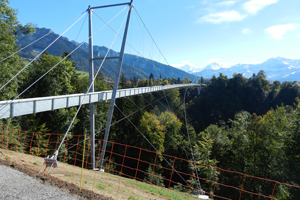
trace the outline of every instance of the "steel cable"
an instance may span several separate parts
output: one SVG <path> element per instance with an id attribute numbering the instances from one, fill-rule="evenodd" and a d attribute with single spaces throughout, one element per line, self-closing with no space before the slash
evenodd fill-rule
<path id="1" fill-rule="evenodd" d="M 23 71 L 34 61 L 41 55 L 49 48 L 59 39 L 68 31 L 84 16 L 88 13 L 86 12 L 74 23 L 65 31 L 50 44 L 42 51 L 33 59 L 26 65 L 16 74 L 8 81 L 0 88 L 0 91 L 8 84 Z"/>

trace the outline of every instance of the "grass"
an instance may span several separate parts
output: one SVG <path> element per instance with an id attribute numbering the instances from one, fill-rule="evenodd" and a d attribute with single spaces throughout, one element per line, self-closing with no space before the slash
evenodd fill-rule
<path id="1" fill-rule="evenodd" d="M 186 193 L 176 191 L 172 190 L 168 190 L 165 188 L 159 187 L 142 182 L 132 180 L 134 181 L 128 181 L 129 184 L 134 185 L 144 190 L 150 190 L 151 193 L 157 194 L 164 197 L 176 200 L 180 200 L 189 199 L 189 197 L 184 195 L 186 195 Z"/>
<path id="2" fill-rule="evenodd" d="M 172 199 L 176 200 L 193 199 L 195 198 L 189 197 L 187 193 L 180 192 L 173 190 L 159 187 L 143 182 L 135 180 L 122 177 L 118 175 L 114 175 L 109 173 L 105 173 L 84 169 L 82 176 L 84 184 L 83 183 L 83 188 L 87 189 L 99 194 L 116 199 L 132 199 L 130 200 L 154 199 L 158 200 L 163 199 Z M 14 161 L 18 164 L 24 165 L 38 172 L 44 162 L 43 158 L 30 155 L 7 150 L 0 149 L 3 153 L 0 159 Z M 55 168 L 53 174 L 50 175 L 54 176 L 56 179 L 76 185 L 80 187 L 81 168 L 76 166 L 58 162 L 58 168 Z"/>
<path id="3" fill-rule="evenodd" d="M 104 190 L 105 188 L 106 187 L 101 184 L 98 184 L 96 185 L 99 189 Z"/>
<path id="4" fill-rule="evenodd" d="M 138 200 L 139 198 L 135 196 L 131 196 L 127 199 L 130 200 Z"/>
<path id="5" fill-rule="evenodd" d="M 10 161 L 10 158 L 6 156 L 5 159 L 6 161 Z"/>
<path id="6" fill-rule="evenodd" d="M 77 74 L 80 76 L 89 76 L 89 73 L 84 71 L 77 71 Z"/>

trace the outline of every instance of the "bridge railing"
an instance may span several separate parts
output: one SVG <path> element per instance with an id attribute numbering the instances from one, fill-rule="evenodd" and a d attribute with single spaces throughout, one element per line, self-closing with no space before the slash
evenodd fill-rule
<path id="1" fill-rule="evenodd" d="M 50 111 L 63 108 L 67 108 L 71 107 L 78 106 L 82 103 L 83 104 L 95 103 L 103 101 L 107 101 L 111 99 L 112 95 L 112 90 L 106 91 L 96 92 L 85 94 L 85 93 L 46 97 L 32 98 L 23 99 L 17 100 L 11 102 L 10 100 L 6 101 L 0 101 L 0 119 L 5 118 L 10 118 L 23 115 L 32 114 L 43 112 Z M 198 84 L 177 84 L 175 85 L 156 86 L 148 87 L 143 87 L 123 89 L 118 90 L 117 93 L 116 98 L 128 97 L 130 96 L 148 93 L 165 90 L 184 87 L 199 86 Z"/>
<path id="2" fill-rule="evenodd" d="M 163 155 L 169 164 L 164 161 L 160 155 L 153 151 L 146 150 L 141 148 L 113 142 L 108 142 L 104 165 L 105 173 L 97 171 L 89 170 L 91 165 L 90 161 L 90 140 L 86 139 L 86 145 L 83 141 L 85 136 L 79 135 L 73 136 L 69 135 L 58 157 L 58 168 L 55 168 L 53 174 L 47 175 L 65 183 L 89 190 L 94 193 L 112 197 L 118 199 L 131 199 L 135 198 L 148 199 L 193 199 L 195 192 L 198 192 L 197 179 L 201 181 L 202 188 L 211 199 L 251 199 L 274 199 L 277 195 L 279 198 L 282 187 L 289 188 L 290 195 L 297 195 L 300 191 L 300 187 L 271 180 L 219 168 L 196 162 L 196 166 L 200 171 L 201 177 L 197 178 L 195 175 L 195 169 L 192 161 L 168 155 Z M 54 153 L 63 134 L 38 133 L 19 130 L 0 125 L 0 159 L 13 162 L 25 168 L 38 172 L 44 162 L 43 158 Z M 96 142 L 96 157 L 100 158 L 102 140 L 98 139 Z M 254 182 L 258 188 L 266 188 L 262 191 L 268 191 L 263 194 L 248 186 Z M 201 171 L 210 171 L 213 175 L 206 177 Z"/>

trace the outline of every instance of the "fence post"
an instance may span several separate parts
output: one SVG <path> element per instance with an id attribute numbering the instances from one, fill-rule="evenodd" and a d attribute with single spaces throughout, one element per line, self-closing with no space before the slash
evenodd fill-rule
<path id="1" fill-rule="evenodd" d="M 273 198 L 276 185 L 277 187 L 278 182 L 276 182 L 273 189 L 272 194 L 271 198 L 272 196 L 271 200 L 275 199 Z"/>
<path id="2" fill-rule="evenodd" d="M 26 143 L 24 142 L 26 142 L 26 138 L 28 131 L 25 131 L 25 133 L 23 139 L 23 149 L 24 147 L 23 153 L 26 153 L 25 148 Z"/>
<path id="3" fill-rule="evenodd" d="M 120 171 L 120 175 L 121 177 L 122 173 L 123 168 L 126 155 L 127 150 L 127 146 L 126 144 L 123 158 L 121 169 Z"/>
<path id="4" fill-rule="evenodd" d="M 50 137 L 51 135 L 49 133 L 47 143 L 45 151 L 45 155 L 44 156 L 46 157 L 48 153 L 48 146 L 50 141 Z"/>
<path id="5" fill-rule="evenodd" d="M 141 150 L 143 149 L 140 149 L 138 161 L 135 175 L 135 181 L 136 179 L 136 178 L 138 170 L 139 164 L 141 154 Z"/>
<path id="6" fill-rule="evenodd" d="M 240 194 L 239 200 L 241 199 L 241 197 L 243 189 L 243 185 L 245 180 L 247 176 L 246 174 L 242 182 Z"/>
<path id="7" fill-rule="evenodd" d="M 33 131 L 32 133 L 32 137 L 30 142 L 30 146 L 29 155 L 31 155 L 31 151 L 33 138 L 35 133 Z"/>
<path id="8" fill-rule="evenodd" d="M 218 170 L 215 181 L 213 192 L 212 199 L 214 198 L 215 189 L 217 182 L 218 176 L 220 172 L 220 168 L 218 168 Z"/>
<path id="9" fill-rule="evenodd" d="M 16 152 L 18 152 L 19 148 L 18 149 L 19 144 L 20 134 L 21 134 L 21 130 L 19 130 L 19 132 L 18 139 Z M 22 150 L 22 147 L 21 148 Z"/>
<path id="10" fill-rule="evenodd" d="M 192 187 L 192 183 L 193 181 L 194 175 L 196 168 L 196 164 L 194 161 L 194 166 L 195 166 L 193 171 L 190 185 L 189 191 L 189 195 L 188 198 L 190 195 L 190 191 Z"/>
<path id="11" fill-rule="evenodd" d="M 80 186 L 80 193 L 82 190 L 82 177 L 83 173 L 84 161 L 85 149 L 86 139 L 86 135 L 84 135 L 84 143 L 83 152 L 82 167 L 81 171 Z"/>
<path id="12" fill-rule="evenodd" d="M 88 143 L 87 152 L 86 161 L 86 165 L 85 169 L 89 168 L 88 167 L 88 161 L 89 153 L 90 147 L 89 149 L 90 146 L 91 138 L 88 138 Z"/>
<path id="13" fill-rule="evenodd" d="M 11 150 L 14 151 L 14 136 L 15 128 L 11 129 L 13 130 L 12 133 L 12 140 L 11 143 L 12 141 Z"/>
<path id="14" fill-rule="evenodd" d="M 6 147 L 8 153 L 9 140 L 9 128 L 7 126 L 7 132 L 6 130 L 7 134 L 7 140 L 6 138 L 7 145 L 7 149 Z"/>
<path id="15" fill-rule="evenodd" d="M 77 156 L 79 144 L 79 140 L 80 136 L 78 134 L 77 138 L 76 153 L 75 152 L 74 163 L 73 171 L 72 175 L 73 179 L 72 179 L 74 182 L 74 176 L 75 178 L 74 172 L 75 174 L 75 168 L 77 160 Z M 72 181 L 71 187 L 72 185 L 72 189 L 74 184 Z"/>
<path id="16" fill-rule="evenodd" d="M 156 151 L 156 156 L 153 164 L 153 168 L 151 176 L 150 184 L 149 188 L 148 197 L 148 199 L 150 194 L 152 182 L 155 168 L 157 157 L 158 153 Z"/>
<path id="17" fill-rule="evenodd" d="M 120 181 L 122 174 L 122 172 L 123 168 L 126 155 L 127 150 L 127 146 L 126 144 L 124 153 L 121 167 L 120 172 L 120 176 L 118 188 L 118 192 L 119 194 L 120 185 Z"/>
<path id="18" fill-rule="evenodd" d="M 110 162 L 111 160 L 114 147 L 114 142 L 112 142 L 112 145 L 110 157 L 108 162 L 108 166 L 107 173 L 109 173 L 110 167 Z"/>
<path id="19" fill-rule="evenodd" d="M 67 162 L 65 161 L 66 159 L 68 148 L 68 141 L 69 135 L 67 135 L 66 142 L 66 148 L 65 146 L 66 149 L 64 153 L 63 163 Z"/>
<path id="20" fill-rule="evenodd" d="M 174 159 L 172 166 L 172 170 L 169 182 L 168 190 L 167 195 L 167 199 L 168 197 L 169 192 L 170 188 L 170 185 L 172 181 L 172 177 L 174 170 L 174 166 L 176 158 L 175 156 Z"/>
<path id="21" fill-rule="evenodd" d="M 1 129 L 2 137 L 2 147 L 4 150 L 4 136 L 3 125 L 1 125 Z"/>
<path id="22" fill-rule="evenodd" d="M 62 134 L 58 134 L 57 136 L 57 140 L 55 145 L 55 149 L 53 150 L 57 149 L 57 145 L 59 144 L 58 141 L 59 143 L 59 139 L 61 135 Z M 59 153 L 57 156 L 57 159 L 59 159 Z"/>
<path id="23" fill-rule="evenodd" d="M 40 150 L 40 145 L 42 137 L 42 133 L 40 133 L 40 136 L 37 147 L 38 148 L 37 151 L 36 157 L 37 156 L 38 158 Z"/>
<path id="24" fill-rule="evenodd" d="M 137 174 L 139 166 L 140 157 L 141 155 L 141 150 L 143 149 L 139 148 L 140 150 L 138 160 L 136 171 L 135 176 L 135 182 L 136 180 Z M 133 188 L 132 196 L 133 198 L 134 190 L 134 185 Z"/>

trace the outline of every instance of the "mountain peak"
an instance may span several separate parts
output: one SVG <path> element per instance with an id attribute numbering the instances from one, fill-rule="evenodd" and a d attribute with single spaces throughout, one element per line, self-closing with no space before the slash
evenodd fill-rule
<path id="1" fill-rule="evenodd" d="M 216 62 L 213 62 L 209 64 L 203 69 L 208 70 L 217 70 L 221 68 L 221 67 L 220 63 Z"/>
<path id="2" fill-rule="evenodd" d="M 186 72 L 193 72 L 194 68 L 192 65 L 186 64 L 182 66 L 178 68 L 178 69 L 182 70 Z"/>
<path id="3" fill-rule="evenodd" d="M 255 64 L 241 64 L 231 65 L 224 65 L 218 62 L 214 62 L 209 64 L 201 71 L 193 74 L 197 75 L 201 75 L 205 78 L 211 78 L 215 74 L 222 73 L 230 77 L 235 73 L 243 74 L 247 78 L 251 77 L 253 74 L 257 74 L 260 70 L 264 70 L 266 72 L 268 79 L 273 81 L 278 80 L 282 82 L 285 81 L 294 81 L 300 79 L 300 59 L 296 60 L 289 59 L 281 57 L 274 57 L 270 58 L 264 62 Z"/>
<path id="4" fill-rule="evenodd" d="M 234 65 L 229 63 L 211 62 L 213 63 L 209 63 L 204 69 L 205 70 L 217 70 L 230 68 Z"/>

